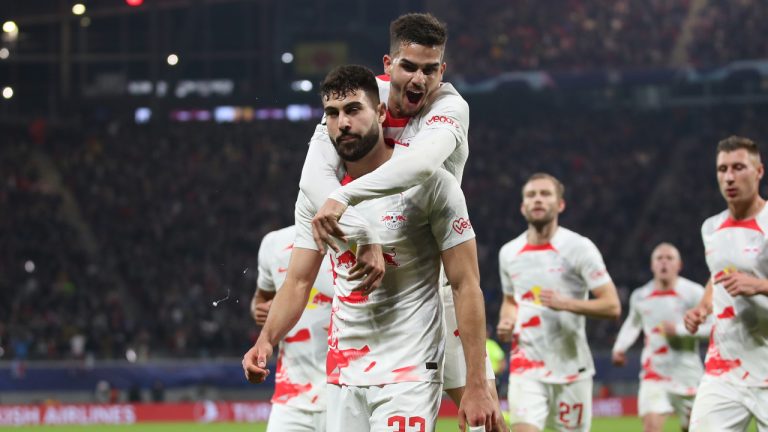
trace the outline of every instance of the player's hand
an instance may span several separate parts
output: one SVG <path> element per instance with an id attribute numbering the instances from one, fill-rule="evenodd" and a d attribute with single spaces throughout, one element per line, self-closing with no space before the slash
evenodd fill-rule
<path id="1" fill-rule="evenodd" d="M 542 289 L 540 293 L 540 299 L 542 305 L 558 311 L 564 310 L 568 310 L 569 298 L 553 290 L 549 289 Z"/>
<path id="2" fill-rule="evenodd" d="M 459 429 L 464 432 L 470 427 L 485 426 L 485 431 L 492 431 L 498 422 L 496 404 L 488 389 L 487 384 L 483 382 L 482 385 L 466 386 L 459 407 Z"/>
<path id="3" fill-rule="evenodd" d="M 676 325 L 673 323 L 669 321 L 663 321 L 661 324 L 661 328 L 663 332 L 664 336 L 668 338 L 677 336 L 677 332 Z"/>
<path id="4" fill-rule="evenodd" d="M 255 306 L 252 310 L 252 316 L 255 321 L 257 325 L 262 326 L 265 324 L 272 302 L 270 299 L 269 301 L 261 303 Z"/>
<path id="5" fill-rule="evenodd" d="M 244 356 L 242 362 L 245 377 L 250 383 L 255 384 L 263 382 L 270 373 L 270 371 L 267 367 L 267 360 L 271 357 L 273 350 L 272 345 L 265 339 L 260 337 L 255 344 Z"/>
<path id="6" fill-rule="evenodd" d="M 338 201 L 329 198 L 317 212 L 312 220 L 313 237 L 320 251 L 325 251 L 326 246 L 339 253 L 339 249 L 332 237 L 336 237 L 345 242 L 347 241 L 344 233 L 339 226 L 338 221 L 346 209 L 346 205 Z"/>
<path id="7" fill-rule="evenodd" d="M 616 366 L 624 366 L 626 363 L 626 356 L 625 352 L 621 351 L 616 351 L 612 353 L 612 363 Z"/>
<path id="8" fill-rule="evenodd" d="M 716 283 L 720 283 L 727 292 L 733 297 L 740 296 L 752 296 L 761 292 L 761 280 L 747 274 L 739 272 L 732 272 L 721 276 L 714 281 Z"/>
<path id="9" fill-rule="evenodd" d="M 385 262 L 381 245 L 377 244 L 359 245 L 357 252 L 356 263 L 350 270 L 348 281 L 363 279 L 353 291 L 361 291 L 363 295 L 367 295 L 379 288 L 382 282 L 385 270 Z"/>
<path id="10" fill-rule="evenodd" d="M 694 334 L 697 332 L 699 326 L 706 321 L 709 312 L 705 306 L 699 305 L 687 311 L 685 315 L 684 320 L 685 326 L 689 333 Z"/>
<path id="11" fill-rule="evenodd" d="M 514 327 L 514 321 L 506 318 L 500 319 L 496 329 L 497 333 L 497 336 L 501 342 L 510 342 L 512 339 Z"/>

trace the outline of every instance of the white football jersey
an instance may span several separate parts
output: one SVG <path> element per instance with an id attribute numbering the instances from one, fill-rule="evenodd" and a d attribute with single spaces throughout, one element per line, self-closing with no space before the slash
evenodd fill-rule
<path id="1" fill-rule="evenodd" d="M 355 265 L 356 247 L 340 243 L 340 253 L 332 253 L 335 284 L 326 371 L 328 383 L 361 386 L 413 381 L 441 383 L 444 351 L 444 335 L 441 303 L 438 290 L 441 252 L 474 238 L 474 233 L 468 217 L 465 200 L 456 179 L 441 169 L 424 183 L 402 193 L 359 203 L 356 208 L 380 234 L 387 269 L 381 286 L 367 297 L 354 290 L 359 281 L 347 281 L 349 271 Z M 304 195 L 300 193 L 296 206 L 297 235 L 296 247 L 316 249 L 310 223 L 315 210 Z"/>
<path id="2" fill-rule="evenodd" d="M 705 362 L 705 374 L 718 377 L 738 385 L 768 388 L 768 296 L 760 295 L 731 297 L 721 284 L 713 284 L 713 313 L 715 321 Z M 731 218 L 727 210 L 706 220 L 701 228 L 707 264 L 714 282 L 720 275 L 735 272 L 745 273 L 761 279 L 768 279 L 768 250 L 765 232 L 768 228 L 768 210 L 766 206 L 754 219 L 737 221 Z"/>
<path id="3" fill-rule="evenodd" d="M 550 243 L 543 245 L 529 245 L 525 233 L 504 245 L 499 252 L 499 268 L 504 295 L 513 295 L 518 305 L 510 363 L 510 374 L 518 375 L 548 383 L 566 383 L 588 378 L 594 375 L 594 364 L 587 341 L 584 316 L 564 311 L 557 311 L 541 305 L 540 294 L 542 289 L 551 289 L 565 296 L 585 300 L 589 298 L 589 291 L 611 281 L 600 252 L 590 239 L 559 226 Z"/>
<path id="4" fill-rule="evenodd" d="M 325 411 L 325 371 L 324 366 L 327 350 L 327 331 L 330 318 L 333 293 L 333 284 L 330 257 L 325 258 L 310 294 L 308 302 L 300 319 L 279 345 L 275 378 L 275 390 L 271 403 L 282 404 L 308 411 Z M 260 290 L 269 291 L 278 291 L 285 279 L 296 234 L 295 226 L 290 226 L 267 234 L 263 239 L 258 254 L 258 274 L 257 285 Z"/>
<path id="5" fill-rule="evenodd" d="M 697 337 L 688 334 L 682 322 L 686 312 L 697 305 L 705 291 L 702 286 L 679 276 L 676 284 L 672 289 L 663 290 L 657 289 L 653 280 L 632 292 L 628 315 L 621 328 L 613 350 L 626 352 L 636 340 L 641 331 L 646 335 L 641 358 L 640 380 L 655 381 L 671 393 L 685 395 L 694 395 L 703 371 L 702 361 L 699 355 L 699 342 Z M 674 323 L 676 335 L 668 337 L 664 334 L 663 325 L 665 321 Z M 701 325 L 701 333 L 708 334 L 707 326 Z"/>

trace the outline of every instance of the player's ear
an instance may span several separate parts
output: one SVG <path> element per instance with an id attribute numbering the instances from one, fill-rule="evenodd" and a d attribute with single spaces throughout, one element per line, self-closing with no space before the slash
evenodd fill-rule
<path id="1" fill-rule="evenodd" d="M 566 204 L 565 200 L 561 198 L 559 201 L 558 209 L 558 213 L 562 213 L 565 210 Z"/>
<path id="2" fill-rule="evenodd" d="M 384 70 L 385 74 L 390 75 L 391 75 L 391 69 L 393 62 L 393 60 L 388 53 L 383 56 L 383 62 Z"/>
<path id="3" fill-rule="evenodd" d="M 377 108 L 378 117 L 378 121 L 381 125 L 386 119 L 387 107 L 385 103 L 381 102 L 380 102 Z"/>

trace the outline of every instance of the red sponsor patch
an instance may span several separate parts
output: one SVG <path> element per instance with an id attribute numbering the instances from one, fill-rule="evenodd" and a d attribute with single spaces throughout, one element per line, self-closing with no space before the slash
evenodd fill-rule
<path id="1" fill-rule="evenodd" d="M 428 126 L 436 124 L 447 124 L 455 127 L 458 128 L 458 126 L 456 122 L 452 119 L 444 115 L 435 115 L 425 122 L 427 126 Z"/>
<path id="2" fill-rule="evenodd" d="M 472 226 L 469 220 L 462 217 L 460 217 L 453 221 L 452 226 L 453 230 L 457 232 L 458 234 L 462 234 L 465 230 L 471 230 Z"/>

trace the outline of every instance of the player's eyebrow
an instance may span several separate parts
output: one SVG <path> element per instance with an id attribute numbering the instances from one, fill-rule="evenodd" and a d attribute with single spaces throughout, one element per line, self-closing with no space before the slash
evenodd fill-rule
<path id="1" fill-rule="evenodd" d="M 436 68 L 440 66 L 439 62 L 430 63 L 422 65 L 419 65 L 407 59 L 403 58 L 401 60 L 401 64 L 414 67 L 420 67 L 424 69 L 432 68 Z"/>

